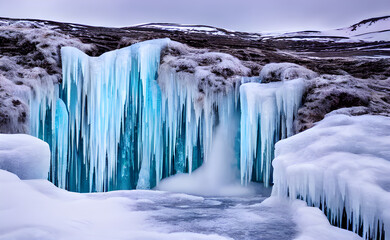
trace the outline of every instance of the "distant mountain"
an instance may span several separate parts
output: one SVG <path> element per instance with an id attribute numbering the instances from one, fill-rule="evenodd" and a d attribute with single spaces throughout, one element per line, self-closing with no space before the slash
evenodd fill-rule
<path id="1" fill-rule="evenodd" d="M 343 28 L 335 30 L 334 32 L 339 34 L 350 38 L 353 40 L 376 41 L 390 41 L 390 16 L 386 16 L 384 17 L 380 17 L 367 19 L 362 21 L 347 28 Z M 327 33 L 326 31 L 322 33 Z M 331 32 L 333 31 L 328 31 Z"/>
<path id="2" fill-rule="evenodd" d="M 367 41 L 371 42 L 380 41 L 390 41 L 390 16 L 385 16 L 383 17 L 379 17 L 367 19 L 360 22 L 352 25 L 349 27 L 341 28 L 333 30 L 321 31 L 306 31 L 283 33 L 272 33 L 263 35 L 263 37 L 275 39 L 304 40 L 331 41 L 352 42 Z"/>

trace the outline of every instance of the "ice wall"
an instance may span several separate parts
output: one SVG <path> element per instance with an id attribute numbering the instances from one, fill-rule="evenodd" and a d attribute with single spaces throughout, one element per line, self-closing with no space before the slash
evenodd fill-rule
<path id="1" fill-rule="evenodd" d="M 291 136 L 294 132 L 294 128 L 293 123 L 300 105 L 304 89 L 304 79 L 296 79 L 290 81 L 269 83 L 265 84 L 257 83 L 248 83 L 241 85 L 240 90 L 241 114 L 241 136 L 240 159 L 241 183 L 245 185 L 251 180 L 262 181 L 267 187 L 272 181 L 272 169 L 271 162 L 274 157 L 274 149 L 275 143 L 281 139 Z"/>
<path id="2" fill-rule="evenodd" d="M 63 80 L 62 85 L 51 94 L 31 97 L 31 133 L 43 139 L 50 144 L 52 151 L 52 160 L 50 174 L 50 180 L 59 186 L 70 190 L 82 192 L 105 191 L 119 189 L 148 189 L 153 187 L 163 178 L 179 172 L 192 172 L 208 159 L 215 127 L 234 115 L 239 115 L 237 111 L 237 95 L 234 87 L 230 87 L 228 91 L 207 91 L 199 92 L 198 80 L 193 74 L 178 73 L 167 64 L 160 67 L 162 50 L 168 47 L 170 39 L 160 39 L 135 44 L 129 47 L 106 53 L 99 57 L 90 57 L 75 48 L 65 47 L 61 49 L 62 58 Z"/>
<path id="3" fill-rule="evenodd" d="M 61 97 L 66 104 L 69 114 L 69 143 L 68 172 L 68 189 L 78 191 L 104 191 L 121 188 L 132 188 L 138 184 L 139 187 L 149 187 L 149 183 L 158 179 L 161 168 L 160 164 L 163 156 L 162 142 L 160 133 L 162 128 L 161 115 L 161 93 L 156 81 L 161 51 L 170 41 L 166 39 L 149 41 L 118 50 L 106 53 L 99 57 L 89 57 L 77 49 L 68 47 L 62 48 L 63 79 Z M 153 163 L 156 167 L 156 173 L 151 170 Z"/>
<path id="4" fill-rule="evenodd" d="M 250 180 L 263 181 L 267 187 L 272 179 L 271 164 L 275 142 L 293 134 L 293 121 L 300 103 L 303 91 L 303 79 L 268 84 L 252 83 L 243 84 L 239 92 L 239 86 L 241 79 L 237 74 L 246 74 L 246 68 L 238 64 L 239 60 L 225 54 L 201 52 L 199 56 L 178 43 L 173 43 L 168 39 L 158 39 L 135 44 L 129 47 L 106 53 L 99 57 L 90 57 L 76 48 L 66 47 L 61 49 L 63 77 L 63 81 L 59 89 L 55 87 L 52 94 L 32 96 L 31 101 L 31 133 L 43 139 L 50 144 L 52 152 L 50 180 L 58 186 L 74 191 L 84 192 L 105 191 L 120 189 L 149 189 L 157 185 L 162 178 L 178 173 L 191 173 L 209 158 L 215 129 L 218 125 L 227 126 L 233 117 L 239 117 L 241 107 L 241 127 L 232 134 L 237 136 L 234 141 L 235 158 L 240 159 L 241 181 L 245 186 Z M 168 56 L 161 60 L 162 51 L 168 48 L 180 49 L 186 54 L 184 58 Z M 189 68 L 180 67 L 189 55 L 194 69 L 190 71 L 180 71 Z M 233 73 L 227 74 L 228 69 L 234 69 Z M 204 62 L 210 64 L 204 67 Z"/>

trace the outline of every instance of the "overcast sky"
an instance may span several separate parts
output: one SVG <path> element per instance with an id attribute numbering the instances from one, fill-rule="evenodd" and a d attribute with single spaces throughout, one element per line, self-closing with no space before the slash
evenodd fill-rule
<path id="1" fill-rule="evenodd" d="M 128 26 L 142 23 L 159 22 L 170 22 L 186 24 L 202 24 L 226 28 L 226 29 L 255 32 L 268 31 L 322 30 L 348 26 L 366 18 L 390 15 L 390 0 L 269 0 L 265 1 L 259 0 L 161 0 L 0 0 L 0 16 L 7 17 L 43 19 L 103 26 Z"/>

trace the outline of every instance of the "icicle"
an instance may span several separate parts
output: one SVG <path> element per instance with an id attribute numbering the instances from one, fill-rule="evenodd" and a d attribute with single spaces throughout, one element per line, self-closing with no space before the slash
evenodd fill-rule
<path id="1" fill-rule="evenodd" d="M 52 173 L 56 175 L 57 183 L 58 187 L 62 188 L 66 188 L 66 174 L 68 162 L 68 139 L 69 141 L 68 134 L 68 113 L 66 107 L 64 103 L 61 99 L 58 99 L 56 104 L 54 125 L 55 127 L 55 137 L 53 138 L 52 155 L 52 162 L 51 164 L 53 168 Z"/>
<path id="2" fill-rule="evenodd" d="M 147 189 L 153 187 L 164 177 L 180 172 L 191 172 L 207 159 L 207 155 L 210 150 L 213 134 L 217 121 L 222 121 L 230 115 L 237 113 L 235 107 L 236 96 L 234 90 L 228 93 L 206 93 L 200 96 L 194 76 L 190 74 L 178 74 L 166 65 L 159 69 L 161 51 L 169 42 L 168 38 L 143 42 L 115 51 L 106 53 L 99 57 L 89 57 L 75 48 L 62 48 L 63 68 L 63 88 L 60 96 L 65 101 L 69 114 L 69 142 L 74 143 L 69 145 L 68 164 L 68 189 L 76 191 L 104 191 L 114 189 L 127 189 L 132 188 Z"/>
<path id="3" fill-rule="evenodd" d="M 62 48 L 63 76 L 63 85 L 62 97 L 66 103 L 69 113 L 69 135 L 71 144 L 69 157 L 70 167 L 69 171 L 72 179 L 78 179 L 83 178 L 87 180 L 82 182 L 71 182 L 69 188 L 76 191 L 103 191 L 120 188 L 133 188 L 136 180 L 135 173 L 142 167 L 138 182 L 149 181 L 149 169 L 142 172 L 142 168 L 149 168 L 156 156 L 160 158 L 162 149 L 157 129 L 161 129 L 161 122 L 159 118 L 159 89 L 155 87 L 161 51 L 169 43 L 168 39 L 148 41 L 115 51 L 106 53 L 99 57 L 89 57 L 77 49 L 66 47 Z"/>
<path id="4" fill-rule="evenodd" d="M 272 180 L 272 169 L 271 164 L 274 154 L 274 146 L 277 141 L 293 134 L 293 123 L 294 119 L 297 115 L 297 111 L 301 103 L 304 87 L 304 81 L 300 79 L 289 81 L 264 84 L 256 83 L 248 83 L 241 85 L 240 90 L 241 112 L 241 148 L 240 155 L 241 183 L 245 185 L 252 180 L 252 175 L 254 181 L 263 181 L 265 186 L 269 186 Z"/>
<path id="5" fill-rule="evenodd" d="M 53 100 L 46 101 L 44 97 L 40 104 L 30 104 L 34 107 L 39 107 L 39 121 L 32 121 L 32 130 L 37 132 L 46 113 L 46 109 L 51 110 L 52 135 L 56 135 L 51 140 L 53 155 L 52 181 L 62 187 L 78 192 L 106 191 L 115 189 L 150 188 L 156 185 L 163 178 L 179 172 L 192 172 L 208 159 L 216 126 L 238 113 L 239 93 L 238 83 L 226 90 L 218 92 L 212 89 L 199 92 L 197 76 L 187 73 L 178 73 L 167 64 L 160 67 L 161 50 L 169 45 L 169 39 L 160 39 L 135 44 L 129 47 L 106 53 L 99 57 L 90 57 L 75 48 L 67 47 L 62 48 L 63 79 L 62 88 L 58 93 L 65 105 L 60 101 L 53 105 Z M 299 105 L 303 87 L 301 79 L 288 82 L 265 84 L 247 83 L 240 88 L 242 117 L 241 126 L 241 149 L 235 150 L 241 153 L 241 177 L 244 184 L 252 180 L 252 169 L 254 169 L 254 180 L 263 180 L 267 186 L 271 177 L 271 161 L 273 157 L 273 148 L 276 141 L 292 134 L 292 123 Z"/>

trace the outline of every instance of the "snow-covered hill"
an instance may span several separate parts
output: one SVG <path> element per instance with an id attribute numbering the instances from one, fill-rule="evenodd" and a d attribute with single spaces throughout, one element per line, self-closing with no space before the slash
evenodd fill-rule
<path id="1" fill-rule="evenodd" d="M 270 32 L 272 33 L 245 33 L 204 25 L 189 25 L 170 23 L 154 23 L 138 25 L 134 27 L 176 32 L 193 33 L 212 35 L 239 36 L 246 38 L 268 39 L 271 38 L 297 40 L 302 40 L 307 39 L 321 41 L 346 41 L 350 42 L 361 41 L 390 41 L 390 16 L 385 16 L 383 17 L 379 17 L 367 19 L 347 27 L 324 31 L 305 31 L 282 33 Z"/>
<path id="2" fill-rule="evenodd" d="M 325 31 L 321 33 L 330 35 L 330 34 L 342 36 L 350 38 L 353 41 L 390 41 L 390 16 L 385 16 L 387 17 L 373 18 L 365 20 L 346 28 L 343 28 L 332 31 Z"/>
<path id="3" fill-rule="evenodd" d="M 151 24 L 146 24 L 138 25 L 135 27 L 149 28 L 165 30 L 170 31 L 179 31 L 195 33 L 204 33 L 216 35 L 224 35 L 228 34 L 228 31 L 224 29 L 209 26 L 203 25 L 186 25 L 182 24 L 162 23 L 149 23 Z"/>
<path id="4" fill-rule="evenodd" d="M 380 17 L 367 19 L 360 22 L 351 26 L 332 30 L 322 31 L 308 31 L 285 33 L 274 33 L 264 34 L 264 37 L 268 38 L 277 39 L 302 40 L 329 41 L 353 42 L 366 41 L 390 41 L 390 16 L 386 16 L 384 17 Z"/>

